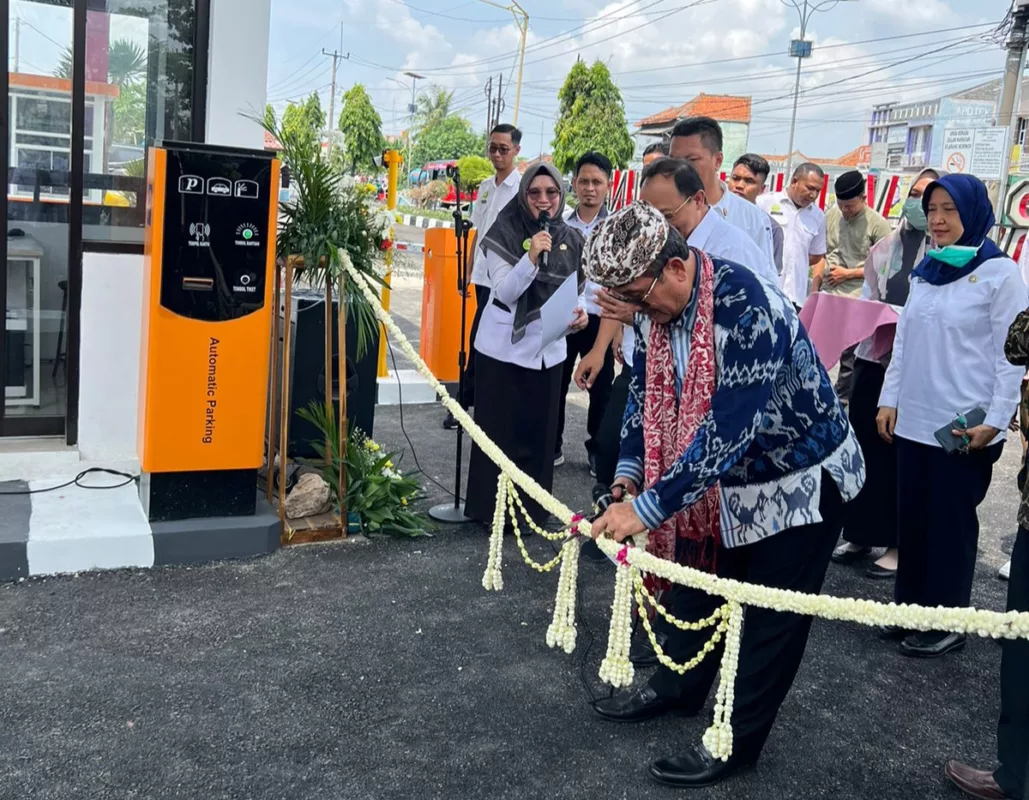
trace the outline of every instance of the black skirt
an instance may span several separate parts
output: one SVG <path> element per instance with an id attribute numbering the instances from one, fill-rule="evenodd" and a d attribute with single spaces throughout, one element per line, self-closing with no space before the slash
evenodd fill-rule
<path id="1" fill-rule="evenodd" d="M 488 357 L 476 352 L 474 419 L 492 441 L 521 469 L 548 491 L 552 488 L 556 439 L 558 405 L 561 386 L 562 363 L 540 370 L 529 369 Z M 470 460 L 466 497 L 465 514 L 487 525 L 492 525 L 499 472 L 494 462 L 473 444 Z M 544 522 L 549 514 L 520 490 L 520 495 L 526 508 L 538 525 Z"/>
<path id="2" fill-rule="evenodd" d="M 853 544 L 866 547 L 897 547 L 897 464 L 896 447 L 886 442 L 879 436 L 876 421 L 879 405 L 879 399 L 885 376 L 885 368 L 878 363 L 856 358 L 848 416 L 865 458 L 866 475 L 865 484 L 855 499 L 848 503 L 842 539 Z"/>

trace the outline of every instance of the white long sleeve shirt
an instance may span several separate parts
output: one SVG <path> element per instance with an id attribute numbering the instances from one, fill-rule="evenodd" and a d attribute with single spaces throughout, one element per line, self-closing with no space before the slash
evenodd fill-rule
<path id="1" fill-rule="evenodd" d="M 480 286 L 489 287 L 485 266 L 485 257 L 479 244 L 492 226 L 503 207 L 518 194 L 521 176 L 517 170 L 513 170 L 499 185 L 496 181 L 496 176 L 489 177 L 480 183 L 470 216 L 470 221 L 476 232 L 476 238 L 471 275 L 471 282 Z"/>
<path id="2" fill-rule="evenodd" d="M 518 300 L 530 286 L 539 269 L 530 262 L 527 252 L 514 266 L 510 265 L 491 250 L 483 260 L 491 290 L 489 301 L 483 310 L 474 344 L 475 350 L 494 359 L 526 368 L 540 370 L 562 363 L 568 355 L 565 338 L 557 340 L 540 353 L 543 343 L 542 324 L 539 318 L 528 323 L 523 337 L 516 343 L 511 342 L 515 311 Z M 585 299 L 580 293 L 578 305 L 585 310 Z M 569 314 L 569 325 L 573 322 L 574 308 Z M 501 308 L 495 301 L 502 303 L 507 309 Z"/>
<path id="3" fill-rule="evenodd" d="M 718 203 L 712 206 L 728 223 L 742 229 L 754 242 L 770 263 L 775 264 L 772 230 L 773 221 L 770 216 L 748 201 L 730 192 L 726 184 L 721 182 L 722 196 Z"/>
<path id="4" fill-rule="evenodd" d="M 687 239 L 688 244 L 712 256 L 728 260 L 746 267 L 769 280 L 774 285 L 778 285 L 778 275 L 773 261 L 763 253 L 745 231 L 729 223 L 713 209 L 709 210 Z"/>
<path id="5" fill-rule="evenodd" d="M 936 287 L 916 277 L 912 279 L 910 293 L 897 327 L 892 356 L 880 397 L 880 406 L 897 408 L 896 435 L 930 446 L 940 446 L 933 434 L 959 416 L 979 406 L 986 411 L 985 424 L 1000 430 L 995 442 L 1003 440 L 1020 397 L 1020 385 L 1026 370 L 1008 363 L 1003 350 L 1008 330 L 1016 315 L 1029 305 L 1029 294 L 1014 260 L 1000 256 L 984 263 L 968 276 Z"/>

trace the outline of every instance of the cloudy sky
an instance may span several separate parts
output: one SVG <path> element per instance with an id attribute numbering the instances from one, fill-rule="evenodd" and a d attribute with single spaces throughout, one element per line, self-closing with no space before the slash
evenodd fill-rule
<path id="1" fill-rule="evenodd" d="M 790 0 L 625 0 L 605 4 L 583 0 L 519 0 L 530 16 L 519 124 L 524 132 L 523 153 L 532 156 L 550 149 L 558 89 L 575 58 L 607 62 L 622 93 L 630 123 L 669 106 L 682 104 L 700 92 L 750 95 L 754 99 L 750 148 L 765 154 L 787 150 L 795 64 L 786 54 L 790 39 L 799 34 L 799 17 Z M 279 108 L 316 90 L 328 108 L 331 59 L 320 54 L 338 48 L 342 24 L 344 61 L 340 71 L 341 91 L 360 81 L 370 92 L 389 133 L 405 128 L 411 81 L 402 73 L 413 70 L 426 76 L 420 87 L 433 82 L 455 90 L 457 104 L 478 129 L 486 125 L 485 81 L 503 75 L 507 121 L 515 105 L 515 68 L 519 34 L 511 14 L 480 0 L 273 0 L 268 98 Z M 873 101 L 929 99 L 1001 75 L 1004 51 L 988 37 L 1011 3 L 1005 0 L 845 0 L 812 16 L 807 35 L 816 44 L 813 57 L 805 60 L 798 114 L 797 147 L 814 156 L 837 156 L 864 142 L 864 130 Z"/>

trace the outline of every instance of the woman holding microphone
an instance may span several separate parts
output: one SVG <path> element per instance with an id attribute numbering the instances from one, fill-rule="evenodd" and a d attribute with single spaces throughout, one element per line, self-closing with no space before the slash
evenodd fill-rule
<path id="1" fill-rule="evenodd" d="M 578 305 L 569 309 L 569 331 L 581 330 L 588 323 L 582 295 L 585 279 L 581 264 L 583 235 L 564 223 L 565 192 L 561 175 L 550 164 L 538 163 L 526 169 L 516 197 L 504 207 L 481 241 L 491 292 L 473 344 L 476 354 L 474 419 L 488 436 L 521 469 L 549 491 L 552 486 L 562 372 L 567 350 L 563 337 L 544 347 L 541 308 L 570 276 L 577 275 Z M 476 445 L 472 447 L 465 510 L 466 515 L 489 525 L 493 518 L 499 469 Z M 537 524 L 545 522 L 548 513 L 523 494 L 523 502 Z"/>

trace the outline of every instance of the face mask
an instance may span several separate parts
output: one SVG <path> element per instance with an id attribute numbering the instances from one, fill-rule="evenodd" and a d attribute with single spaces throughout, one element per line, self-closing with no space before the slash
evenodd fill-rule
<path id="1" fill-rule="evenodd" d="M 912 227 L 920 231 L 925 231 L 927 228 L 927 219 L 921 203 L 921 198 L 908 198 L 903 205 L 902 215 Z"/>
<path id="2" fill-rule="evenodd" d="M 928 250 L 927 255 L 951 266 L 959 268 L 965 267 L 977 254 L 982 245 L 977 247 L 954 245 L 947 245 L 941 248 Z"/>

